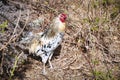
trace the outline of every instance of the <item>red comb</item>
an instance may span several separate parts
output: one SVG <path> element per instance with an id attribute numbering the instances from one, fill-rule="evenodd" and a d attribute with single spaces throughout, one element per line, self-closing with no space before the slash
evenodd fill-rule
<path id="1" fill-rule="evenodd" d="M 60 19 L 62 22 L 66 22 L 65 21 L 67 17 L 66 14 L 62 13 L 61 15 L 60 13 Z"/>

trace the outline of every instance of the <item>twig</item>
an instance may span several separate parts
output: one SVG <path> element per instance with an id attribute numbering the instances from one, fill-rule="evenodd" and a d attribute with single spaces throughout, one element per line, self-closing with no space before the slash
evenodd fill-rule
<path id="1" fill-rule="evenodd" d="M 21 35 L 27 24 L 29 17 L 29 9 L 27 13 L 28 13 L 27 19 L 26 17 L 26 21 L 24 25 L 22 30 L 21 31 L 17 36 L 16 34 L 16 38 L 13 39 L 14 42 L 17 38 L 18 37 Z"/>
<path id="2" fill-rule="evenodd" d="M 54 11 L 54 12 L 58 13 L 59 12 L 55 9 L 51 7 L 44 4 L 39 4 L 42 6 L 46 7 L 50 10 Z M 32 6 L 36 7 L 38 6 L 34 5 Z M 39 10 L 39 8 L 36 9 Z"/>
<path id="3" fill-rule="evenodd" d="M 11 42 L 16 40 L 18 36 L 19 37 L 20 36 L 25 28 L 29 18 L 29 11 L 27 12 L 28 14 L 28 18 L 27 16 L 25 24 L 23 28 L 19 34 L 15 36 L 14 34 L 16 30 L 16 28 L 18 25 L 19 20 L 21 15 L 20 15 L 18 20 L 17 23 L 16 27 L 15 28 L 12 36 L 7 43 L 0 48 L 0 51 L 6 48 L 7 45 L 11 43 Z"/>
<path id="4" fill-rule="evenodd" d="M 103 52 L 102 51 L 102 54 L 104 58 L 103 58 L 105 63 L 104 63 L 106 67 L 109 74 L 110 74 L 110 70 L 107 64 L 106 65 L 105 56 Z M 98 43 L 97 43 L 100 47 L 102 50 L 103 51 L 105 51 L 103 49 L 109 50 L 100 44 Z"/>
<path id="5" fill-rule="evenodd" d="M 88 63 L 92 72 L 95 79 L 96 79 L 95 73 L 91 63 L 89 58 L 87 57 L 89 56 L 85 56 L 84 52 L 82 55 L 83 55 L 85 59 Z"/>
<path id="6" fill-rule="evenodd" d="M 12 36 L 7 43 L 0 48 L 0 51 L 6 48 L 7 45 L 10 44 L 10 43 L 15 36 L 14 35 L 16 31 L 16 29 L 18 26 L 19 21 L 21 16 L 21 9 L 20 12 L 16 25 L 12 34 Z"/>

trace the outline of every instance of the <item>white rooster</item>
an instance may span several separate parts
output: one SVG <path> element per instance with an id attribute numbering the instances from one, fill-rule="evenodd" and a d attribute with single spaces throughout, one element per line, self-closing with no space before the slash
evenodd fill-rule
<path id="1" fill-rule="evenodd" d="M 27 41 L 29 43 L 28 50 L 29 48 L 29 53 L 35 53 L 36 55 L 41 57 L 42 58 L 43 66 L 43 74 L 46 74 L 45 65 L 48 60 L 50 67 L 51 68 L 53 68 L 50 59 L 51 61 L 51 59 L 53 55 L 54 50 L 60 45 L 63 39 L 64 34 L 66 26 L 65 23 L 67 17 L 66 14 L 60 14 L 59 16 L 54 19 L 52 24 L 51 24 L 49 29 L 45 30 L 45 31 L 40 33 L 36 33 L 30 32 L 28 36 L 27 37 L 22 39 L 21 43 L 25 43 Z"/>

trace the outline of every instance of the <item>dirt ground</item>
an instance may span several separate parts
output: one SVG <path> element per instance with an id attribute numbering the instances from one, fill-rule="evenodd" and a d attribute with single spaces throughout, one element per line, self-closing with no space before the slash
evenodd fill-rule
<path id="1" fill-rule="evenodd" d="M 0 0 L 0 80 L 120 80 L 120 5 L 119 7 L 120 1 L 118 0 Z M 66 13 L 68 18 L 67 19 L 67 28 L 65 34 L 64 39 L 61 45 L 56 49 L 53 57 L 51 62 L 52 62 L 54 68 L 50 69 L 48 64 L 46 64 L 47 75 L 42 74 L 42 64 L 40 56 L 31 55 L 26 49 L 19 47 L 21 38 L 26 36 L 27 32 L 33 31 L 38 32 L 42 31 L 48 28 L 53 18 L 61 13 Z"/>

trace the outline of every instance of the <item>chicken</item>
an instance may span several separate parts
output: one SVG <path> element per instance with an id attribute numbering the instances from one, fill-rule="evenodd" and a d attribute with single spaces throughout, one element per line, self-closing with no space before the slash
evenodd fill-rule
<path id="1" fill-rule="evenodd" d="M 29 53 L 35 53 L 36 55 L 41 57 L 42 58 L 43 66 L 43 74 L 46 74 L 45 65 L 47 61 L 48 61 L 48 62 L 50 66 L 50 68 L 53 68 L 51 61 L 50 61 L 53 55 L 54 51 L 61 43 L 63 39 L 64 34 L 66 26 L 65 23 L 67 17 L 66 14 L 60 14 L 59 16 L 54 19 L 52 24 L 51 24 L 49 29 L 48 29 L 43 32 L 37 33 L 35 34 L 31 32 L 29 33 L 28 37 L 24 38 L 23 38 L 21 42 L 23 42 L 23 43 L 27 41 L 28 44 L 29 42 L 28 51 L 29 49 Z"/>

